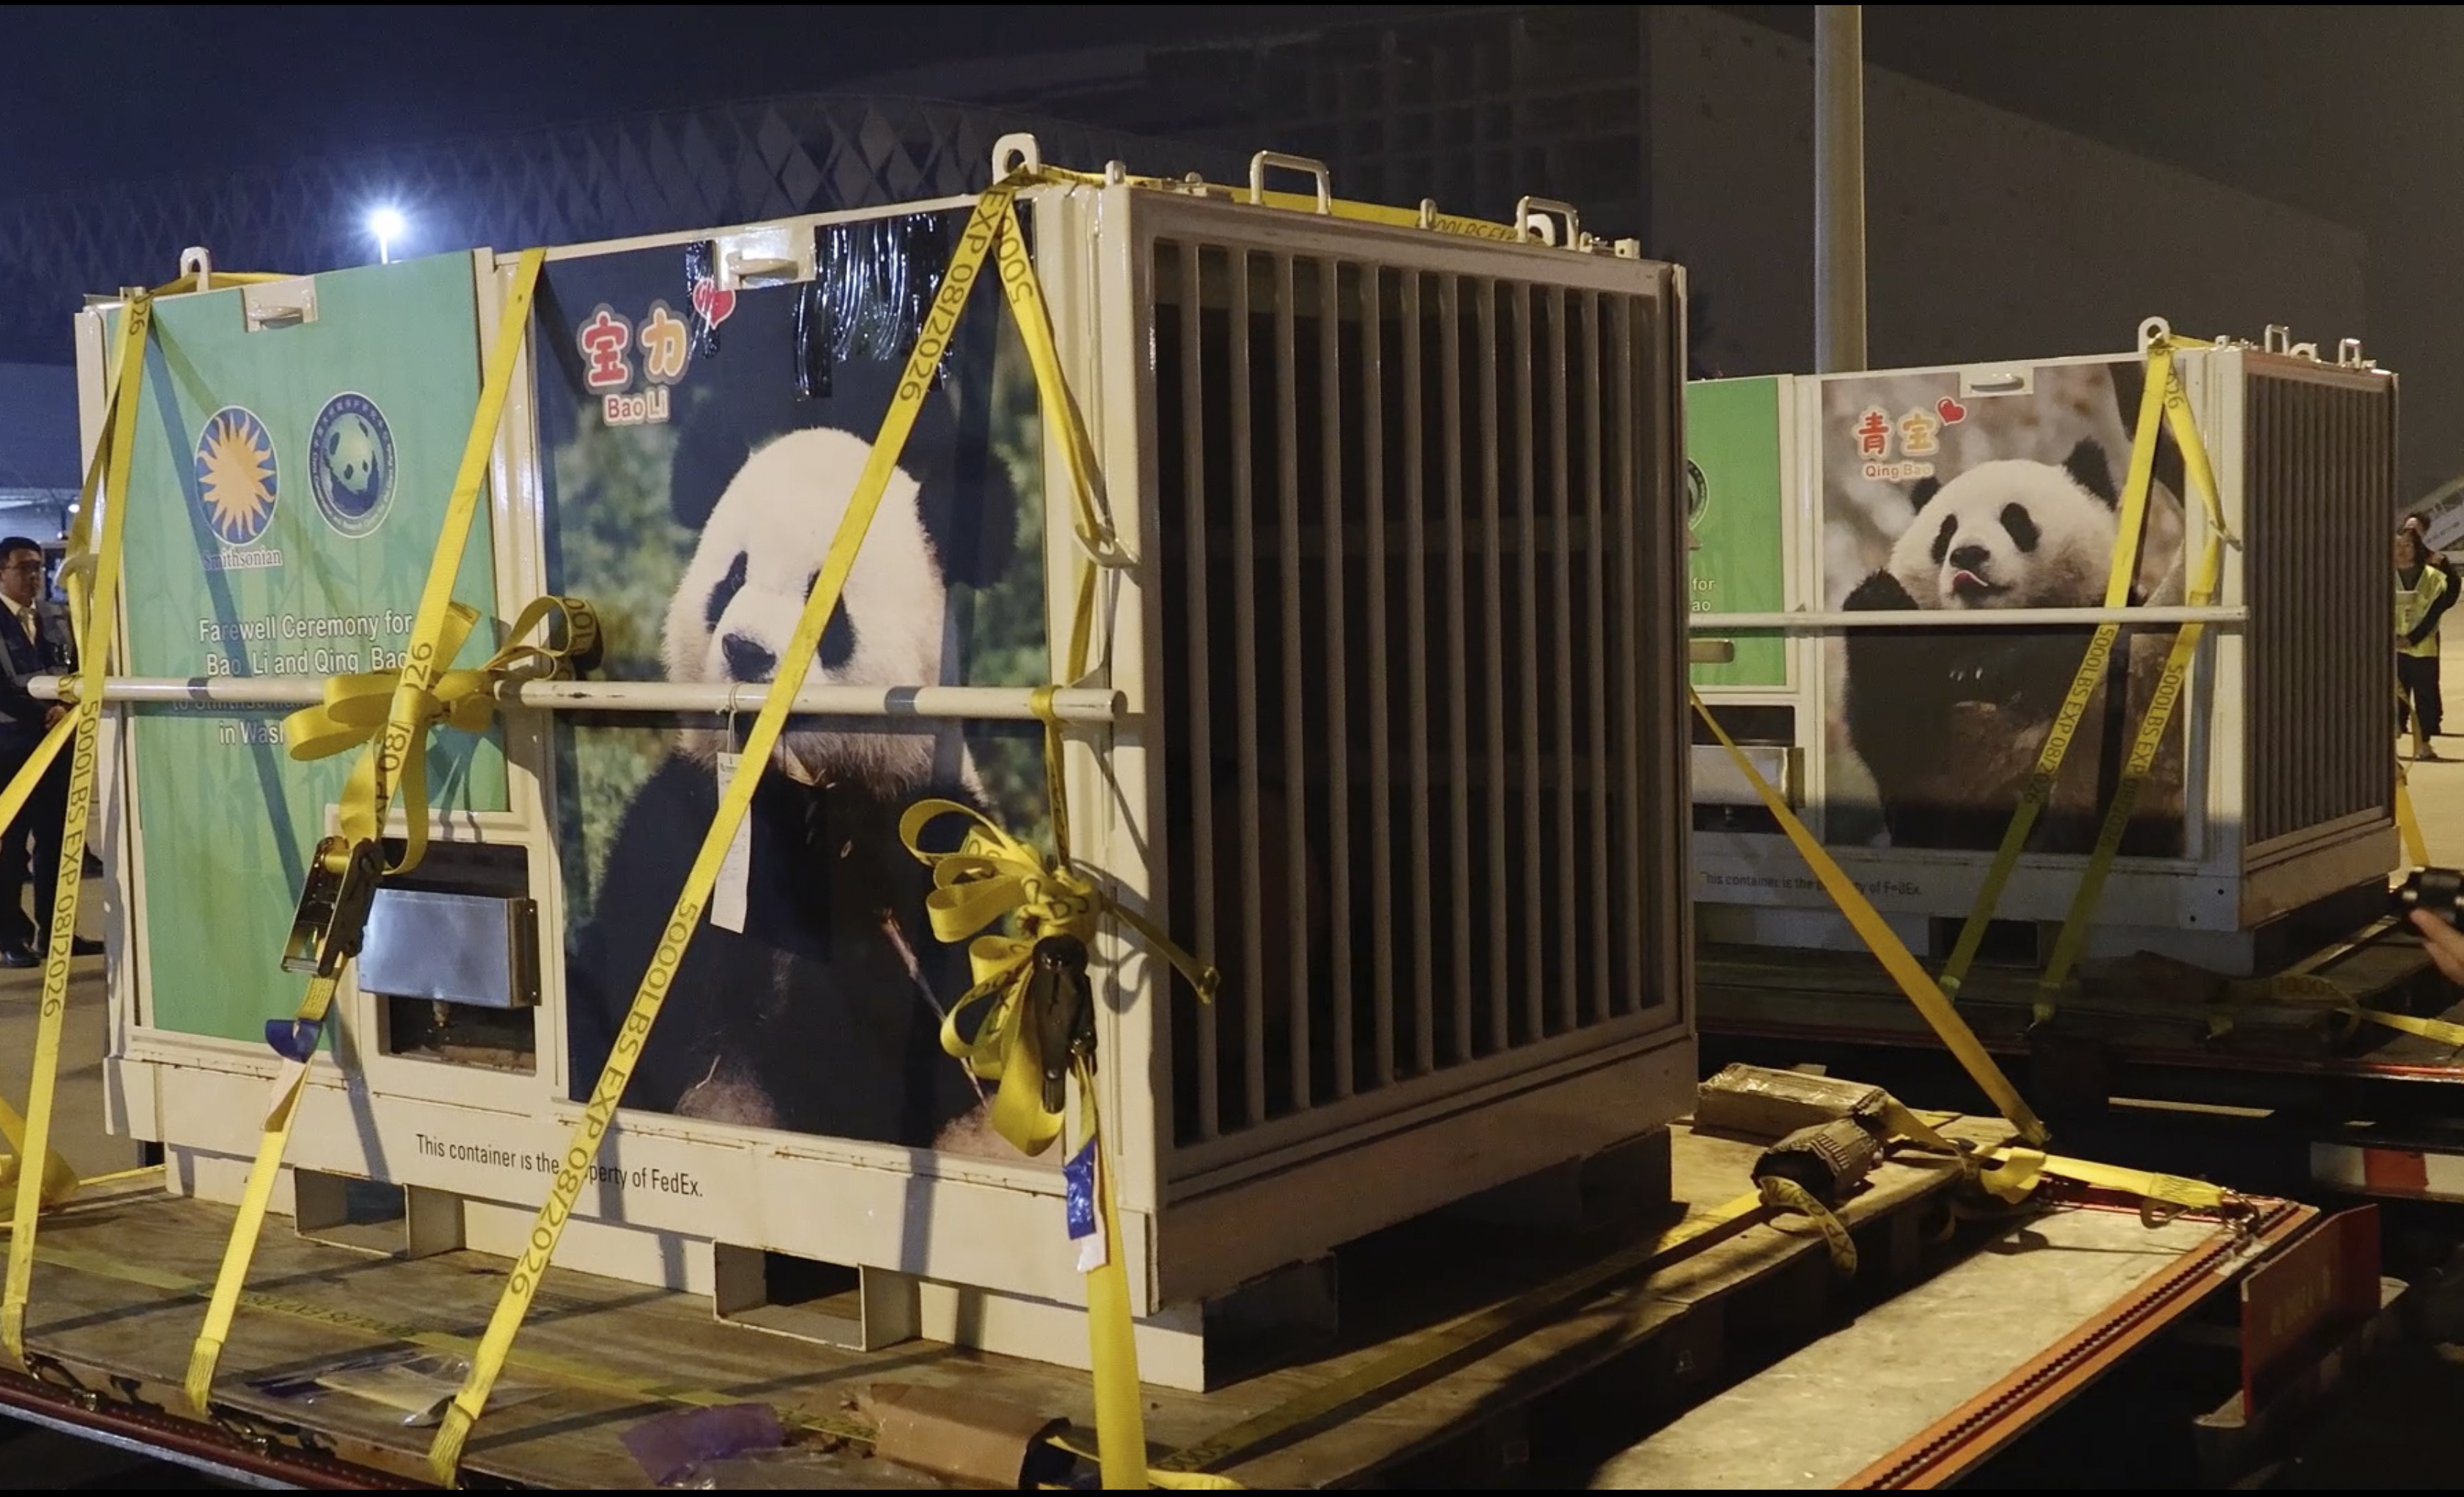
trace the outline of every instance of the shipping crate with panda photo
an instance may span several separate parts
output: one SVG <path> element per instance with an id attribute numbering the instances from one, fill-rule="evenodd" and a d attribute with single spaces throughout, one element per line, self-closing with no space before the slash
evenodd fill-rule
<path id="1" fill-rule="evenodd" d="M 484 734 L 436 733 L 426 860 L 382 887 L 295 1125 L 276 1204 L 307 1234 L 413 1250 L 513 1251 L 606 1057 L 769 683 L 790 669 L 804 683 L 589 1180 L 558 1263 L 711 1295 L 722 1317 L 822 1340 L 873 1347 L 918 1335 L 1070 1363 L 1088 1355 L 1058 1146 L 1027 1158 L 987 1124 L 987 1088 L 943 1048 L 943 1016 L 970 987 L 969 955 L 928 919 L 932 874 L 899 840 L 906 808 L 940 797 L 1049 852 L 1053 822 L 1035 689 L 1059 684 L 1072 850 L 1107 891 L 1222 973 L 1209 1005 L 1114 919 L 1092 944 L 1097 1071 L 1146 1377 L 1203 1385 L 1215 1308 L 1279 1274 L 1324 1281 L 1332 1248 L 1398 1221 L 1653 1138 L 1690 1104 L 1693 1071 L 1683 711 L 1683 275 L 1554 221 L 1465 233 L 1423 214 L 1310 211 L 1310 201 L 1119 179 L 1047 182 L 1017 200 L 1067 380 L 1099 463 L 1104 525 L 1089 678 L 1060 681 L 1083 550 L 1060 439 L 998 287 L 979 285 L 939 364 L 814 659 L 782 658 L 974 201 L 967 197 L 548 251 L 458 595 L 499 628 L 538 596 L 585 598 L 602 623 L 602 658 L 548 705 L 504 705 Z M 264 1033 L 300 996 L 278 963 L 308 853 L 330 829 L 348 757 L 292 759 L 278 725 L 331 672 L 395 668 L 516 260 L 488 250 L 163 298 L 130 495 L 125 659 L 109 717 L 113 1123 L 166 1146 L 177 1189 L 236 1199 L 278 1060 Z M 110 302 L 79 319 L 90 443 L 102 402 Z"/>
<path id="2" fill-rule="evenodd" d="M 1993 622 L 2013 610 L 2100 610 L 2113 561 L 2147 365 L 2137 354 L 1692 385 L 1688 441 L 1705 497 L 1696 523 L 1696 637 L 1769 653 L 1771 668 L 1695 664 L 1693 680 L 1725 727 L 1917 952 L 1947 956 L 2054 729 L 2095 629 L 2088 619 Z M 2189 407 L 2215 471 L 2226 541 L 2218 587 L 2177 704 L 2143 776 L 2087 937 L 2089 956 L 2156 951 L 2231 974 L 2266 965 L 2272 937 L 2316 918 L 2367 917 L 2396 857 L 2384 556 L 2396 488 L 2396 380 L 2347 348 L 2329 358 L 2276 340 L 2177 352 Z M 2067 915 L 2128 766 L 2182 621 L 2126 622 L 1994 912 L 2003 960 L 2037 962 Z M 1696 744 L 1694 888 L 1708 941 L 1849 949 L 1856 940 L 1723 749 Z M 2211 528 L 2169 430 L 2158 445 L 2125 607 L 2183 610 Z M 1734 534 L 1739 511 L 1769 515 L 1773 533 Z M 1734 603 L 1741 573 L 1761 592 Z M 1723 593 L 1705 608 L 1706 574 Z"/>

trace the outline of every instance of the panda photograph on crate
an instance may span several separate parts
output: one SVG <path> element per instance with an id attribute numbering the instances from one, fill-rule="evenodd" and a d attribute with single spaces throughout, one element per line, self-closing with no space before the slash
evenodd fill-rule
<path id="1" fill-rule="evenodd" d="M 1964 389 L 1959 370 L 1825 380 L 1821 386 L 1822 583 L 1826 608 L 1839 612 L 2101 608 L 2112 561 L 2145 370 L 2138 359 L 2035 365 L 2010 394 Z M 1842 628 L 1826 640 L 1827 839 L 1835 844 L 1988 852 L 1998 846 L 2089 644 L 2094 626 L 1963 628 Z M 2130 740 L 2154 695 L 2172 629 L 2123 629 L 2109 672 L 2094 691 L 2027 848 L 2036 853 L 2089 853 L 2127 760 Z M 2182 602 L 2185 551 L 2180 454 L 2168 435 L 2160 444 L 2128 604 L 2166 606 Z M 2184 712 L 2170 722 L 2120 847 L 2126 857 L 2184 856 Z"/>
<path id="2" fill-rule="evenodd" d="M 812 282 L 719 292 L 706 242 L 552 261 L 537 294 L 541 461 L 549 590 L 594 599 L 606 635 L 608 679 L 744 685 L 738 715 L 560 714 L 554 728 L 566 912 L 565 992 L 576 1098 L 596 1079 L 715 814 L 723 782 L 771 680 L 794 669 L 808 686 L 1036 685 L 1049 681 L 1043 552 L 1041 423 L 1023 346 L 989 293 L 978 293 L 923 405 L 813 660 L 782 662 L 965 215 L 962 209 L 824 226 Z M 942 1014 L 970 986 L 965 950 L 935 940 L 924 909 L 931 875 L 898 841 L 899 816 L 919 798 L 954 799 L 1048 847 L 1039 725 L 791 715 L 745 817 L 748 830 L 690 946 L 625 1097 L 626 1107 L 749 1127 L 1016 1159 L 984 1122 L 985 1091 L 938 1043 Z"/>

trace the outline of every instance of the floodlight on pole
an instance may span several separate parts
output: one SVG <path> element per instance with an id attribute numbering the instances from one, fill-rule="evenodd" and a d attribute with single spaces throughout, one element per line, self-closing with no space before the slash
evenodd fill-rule
<path id="1" fill-rule="evenodd" d="M 381 263 L 389 263 L 391 243 L 403 234 L 407 227 L 404 217 L 396 208 L 381 207 L 371 213 L 368 220 L 368 228 L 378 242 Z"/>

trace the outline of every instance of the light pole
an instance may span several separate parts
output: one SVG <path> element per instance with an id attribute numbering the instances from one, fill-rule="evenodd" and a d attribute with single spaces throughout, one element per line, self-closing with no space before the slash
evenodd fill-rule
<path id="1" fill-rule="evenodd" d="M 1819 372 L 1858 371 L 1866 368 L 1866 299 L 1861 6 L 1816 6 L 1815 11 L 1815 167 L 1816 354 Z"/>
<path id="2" fill-rule="evenodd" d="M 390 244 L 403 233 L 406 224 L 402 214 L 392 207 L 383 207 L 371 212 L 367 226 L 378 241 L 381 264 L 390 263 Z"/>

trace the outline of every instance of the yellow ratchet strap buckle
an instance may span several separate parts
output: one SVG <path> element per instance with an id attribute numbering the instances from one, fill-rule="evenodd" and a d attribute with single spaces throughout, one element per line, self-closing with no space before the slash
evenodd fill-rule
<path id="1" fill-rule="evenodd" d="M 285 971 L 328 979 L 338 974 L 343 963 L 357 956 L 383 869 L 381 845 L 372 839 L 352 843 L 338 835 L 323 837 L 316 850 L 280 963 Z"/>

